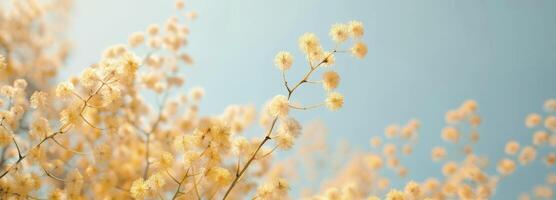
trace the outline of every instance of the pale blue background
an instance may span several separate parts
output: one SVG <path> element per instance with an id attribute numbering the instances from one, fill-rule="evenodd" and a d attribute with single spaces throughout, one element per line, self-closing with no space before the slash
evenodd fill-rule
<path id="1" fill-rule="evenodd" d="M 284 50 L 295 52 L 297 64 L 294 68 L 304 68 L 297 46 L 297 37 L 307 31 L 318 33 L 326 45 L 331 46 L 327 35 L 330 24 L 356 19 L 364 22 L 366 29 L 365 41 L 370 45 L 366 60 L 359 61 L 346 56 L 338 59 L 338 70 L 343 78 L 339 89 L 346 97 L 346 105 L 340 112 L 332 113 L 323 109 L 293 114 L 304 122 L 317 117 L 327 123 L 331 132 L 329 140 L 349 140 L 357 149 L 368 149 L 368 138 L 376 134 L 381 134 L 384 127 L 391 123 L 403 123 L 414 117 L 422 120 L 421 139 L 413 157 L 402 161 L 412 169 L 410 176 L 419 181 L 430 175 L 439 175 L 440 165 L 429 162 L 430 145 L 442 144 L 439 138 L 445 112 L 467 99 L 477 99 L 485 123 L 479 129 L 483 136 L 478 152 L 500 158 L 506 140 L 512 137 L 528 143 L 532 132 L 523 127 L 523 117 L 530 112 L 541 112 L 544 99 L 556 97 L 556 1 L 530 1 L 514 0 L 502 1 L 468 0 L 464 1 L 444 0 L 409 1 L 396 0 L 380 1 L 360 0 L 346 1 L 288 0 L 273 1 L 247 0 L 214 1 L 206 0 L 191 0 L 185 4 L 199 12 L 199 19 L 193 23 L 189 51 L 196 61 L 195 68 L 185 70 L 188 86 L 203 85 L 208 93 L 202 107 L 203 113 L 212 114 L 219 113 L 230 103 L 252 103 L 260 107 L 266 100 L 283 91 L 278 70 L 273 68 L 272 60 L 277 51 Z M 75 50 L 65 75 L 77 72 L 98 59 L 103 49 L 109 45 L 126 42 L 129 33 L 144 29 L 148 24 L 162 22 L 173 12 L 173 0 L 77 0 L 70 36 L 75 42 Z M 501 183 L 494 199 L 511 199 L 521 192 L 531 189 L 533 185 L 543 182 L 547 168 L 542 164 L 535 164 Z M 324 98 L 324 93 L 317 85 L 302 90 L 298 98 L 309 104 Z M 396 188 L 408 179 L 395 182 Z M 300 77 L 301 71 L 294 71 L 293 76 Z"/>

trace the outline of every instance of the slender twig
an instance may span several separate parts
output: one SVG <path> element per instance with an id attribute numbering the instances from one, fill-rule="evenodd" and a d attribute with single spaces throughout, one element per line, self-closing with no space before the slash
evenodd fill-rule
<path id="1" fill-rule="evenodd" d="M 320 107 L 324 105 L 324 103 L 321 103 L 317 104 L 308 106 L 300 107 L 289 104 L 289 107 L 295 109 L 301 110 L 305 110 L 312 109 Z"/>
<path id="2" fill-rule="evenodd" d="M 251 164 L 255 158 L 258 153 L 267 141 L 271 139 L 270 135 L 271 135 L 274 128 L 278 119 L 277 115 L 272 122 L 270 128 L 266 134 L 264 139 L 263 139 L 242 169 L 236 175 L 234 179 L 226 191 L 223 197 L 223 200 L 227 199 L 227 198 L 234 187 L 235 187 L 239 180 Z M 335 53 L 337 52 L 335 49 L 330 53 L 319 63 L 314 67 L 309 57 L 309 62 L 310 68 L 309 72 L 292 88 L 286 87 L 288 94 L 287 98 L 289 101 L 294 91 L 298 88 L 304 83 L 306 83 L 313 72 L 326 62 L 327 59 Z M 283 73 L 284 80 L 286 80 Z"/>

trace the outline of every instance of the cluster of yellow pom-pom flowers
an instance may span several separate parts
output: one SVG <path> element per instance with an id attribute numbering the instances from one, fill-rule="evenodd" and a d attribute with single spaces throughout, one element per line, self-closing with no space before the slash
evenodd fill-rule
<path id="1" fill-rule="evenodd" d="M 98 62 L 84 69 L 82 73 L 56 84 L 53 79 L 67 56 L 68 47 L 63 35 L 57 35 L 69 9 L 69 0 L 53 0 L 46 3 L 32 0 L 6 2 L 14 8 L 8 12 L 0 6 L 0 120 L 0 199 L 243 199 L 249 196 L 257 200 L 289 199 L 292 181 L 305 178 L 310 174 L 331 173 L 321 168 L 331 165 L 334 174 L 324 174 L 326 181 L 319 180 L 318 190 L 304 184 L 299 198 L 310 200 L 326 200 L 377 199 L 396 200 L 491 199 L 499 182 L 540 160 L 549 169 L 556 164 L 556 153 L 546 149 L 556 147 L 556 99 L 548 99 L 544 105 L 545 113 L 531 113 L 525 117 L 524 125 L 532 130 L 530 143 L 511 139 L 498 151 L 506 153 L 499 158 L 489 159 L 474 150 L 480 138 L 478 127 L 482 122 L 477 101 L 469 100 L 444 114 L 445 126 L 438 130 L 438 137 L 446 143 L 430 147 L 430 160 L 441 164 L 439 171 L 441 176 L 408 181 L 401 190 L 390 187 L 392 179 L 408 177 L 413 169 L 405 165 L 403 158 L 411 155 L 418 140 L 421 121 L 412 119 L 403 124 L 390 124 L 384 130 L 384 135 L 375 134 L 370 139 L 370 150 L 352 153 L 345 149 L 328 147 L 323 124 L 302 125 L 294 117 L 293 111 L 324 107 L 334 112 L 344 106 L 344 96 L 338 92 L 341 79 L 335 67 L 337 55 L 344 54 L 360 59 L 367 55 L 367 47 L 363 41 L 365 30 L 360 21 L 332 25 L 329 35 L 334 47 L 326 50 L 315 33 L 302 33 L 297 42 L 304 61 L 299 63 L 290 52 L 280 51 L 275 55 L 274 64 L 280 71 L 285 94 L 272 97 L 259 114 L 252 105 L 229 105 L 221 114 L 204 116 L 199 112 L 205 91 L 199 85 L 181 93 L 185 80 L 182 69 L 193 64 L 193 58 L 184 50 L 191 32 L 187 23 L 197 17 L 195 11 L 186 11 L 186 4 L 181 0 L 176 0 L 177 14 L 168 18 L 165 23 L 149 25 L 145 30 L 130 34 L 126 44 L 119 44 L 106 48 Z M 327 96 L 321 102 L 306 106 L 293 103 L 294 92 L 306 84 L 321 84 Z M 526 200 L 531 198 L 554 199 L 553 188 L 556 183 L 556 172 L 547 172 L 544 182 L 519 198 Z M 264 130 L 262 136 L 250 138 L 243 135 L 257 119 Z M 300 80 L 292 81 L 287 76 L 293 67 L 307 71 Z M 293 158 L 272 160 L 275 150 L 290 150 Z M 156 103 L 150 102 L 145 93 L 156 95 Z M 385 169 L 398 176 L 383 175 Z M 488 161 L 496 164 L 489 168 Z"/>

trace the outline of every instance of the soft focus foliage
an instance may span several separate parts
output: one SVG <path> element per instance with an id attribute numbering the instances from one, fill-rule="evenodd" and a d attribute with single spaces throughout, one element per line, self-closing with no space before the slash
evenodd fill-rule
<path id="1" fill-rule="evenodd" d="M 478 103 L 470 99 L 444 115 L 446 126 L 437 134 L 446 145 L 430 147 L 430 161 L 443 163 L 442 176 L 410 181 L 402 188 L 391 188 L 387 173 L 393 173 L 400 177 L 410 177 L 412 169 L 403 165 L 402 159 L 412 155 L 414 146 L 418 144 L 420 122 L 414 118 L 401 125 L 393 124 L 384 128 L 384 136 L 373 135 L 370 139 L 371 152 L 351 152 L 345 145 L 333 148 L 326 143 L 324 124 L 317 122 L 303 126 L 293 117 L 294 113 L 321 107 L 335 112 L 343 107 L 345 97 L 337 91 L 343 78 L 335 71 L 336 55 L 363 59 L 369 51 L 363 39 L 365 29 L 362 22 L 354 21 L 332 25 L 328 34 L 334 48 L 325 49 L 315 33 L 302 33 L 297 42 L 302 56 L 294 59 L 295 52 L 279 51 L 269 65 L 273 63 L 284 87 L 284 93 L 270 98 L 259 114 L 252 105 L 230 105 L 219 115 L 203 116 L 198 113 L 205 92 L 202 87 L 192 87 L 187 92 L 182 88 L 185 83 L 183 69 L 194 64 L 193 59 L 185 50 L 190 32 L 189 25 L 197 16 L 182 0 L 176 1 L 176 13 L 163 24 L 150 24 L 145 30 L 131 33 L 126 44 L 118 44 L 108 47 L 97 62 L 67 80 L 57 83 L 52 80 L 63 66 L 70 48 L 63 31 L 71 5 L 70 0 L 52 0 L 48 1 L 20 0 L 0 3 L 0 195 L 1 199 L 257 199 L 291 199 L 291 183 L 301 178 L 319 176 L 328 166 L 334 170 L 318 188 L 298 188 L 302 199 L 379 199 L 396 200 L 429 199 L 489 199 L 495 193 L 498 182 L 535 161 L 541 160 L 551 167 L 556 163 L 556 152 L 542 154 L 538 149 L 556 146 L 556 99 L 547 100 L 544 107 L 548 114 L 534 113 L 526 116 L 524 125 L 535 130 L 529 145 L 510 140 L 502 151 L 507 154 L 502 158 L 489 158 L 473 153 L 474 145 L 481 139 L 477 128 L 481 123 Z M 322 84 L 323 100 L 314 104 L 302 105 L 292 100 L 297 89 L 308 84 Z M 533 188 L 532 195 L 539 198 L 553 198 L 552 188 L 556 181 L 556 174 L 546 174 L 546 183 Z M 287 74 L 291 68 L 304 68 L 307 72 L 298 80 L 289 80 Z M 265 131 L 253 138 L 247 138 L 244 133 L 257 122 Z M 292 156 L 278 161 L 271 156 L 278 151 L 290 150 Z M 155 94 L 156 104 L 147 96 Z M 527 193 L 521 199 L 529 199 Z"/>

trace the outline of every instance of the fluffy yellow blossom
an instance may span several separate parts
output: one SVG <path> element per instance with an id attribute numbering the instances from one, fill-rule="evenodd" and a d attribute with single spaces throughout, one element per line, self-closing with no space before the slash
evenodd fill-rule
<path id="1" fill-rule="evenodd" d="M 121 75 L 123 77 L 135 77 L 137 71 L 139 66 L 141 65 L 141 61 L 140 60 L 137 56 L 132 53 L 128 53 L 130 52 L 124 54 L 122 59 L 121 62 L 122 62 Z"/>
<path id="2" fill-rule="evenodd" d="M 446 176 L 450 176 L 454 174 L 458 169 L 458 167 L 456 163 L 452 161 L 445 163 L 443 167 L 442 168 L 442 173 Z"/>
<path id="3" fill-rule="evenodd" d="M 369 167 L 374 170 L 378 170 L 378 169 L 382 168 L 383 164 L 383 162 L 382 158 L 378 155 L 371 154 L 366 157 L 366 162 Z"/>
<path id="4" fill-rule="evenodd" d="M 336 72 L 332 71 L 328 71 L 322 74 L 322 81 L 324 89 L 327 90 L 332 90 L 337 88 L 339 84 L 340 80 L 340 77 Z"/>
<path id="5" fill-rule="evenodd" d="M 148 26 L 147 29 L 147 33 L 151 36 L 157 35 L 160 31 L 160 27 L 156 24 L 152 24 Z"/>
<path id="6" fill-rule="evenodd" d="M 66 190 L 70 196 L 73 196 L 78 195 L 83 187 L 84 180 L 82 175 L 81 174 L 78 169 L 73 169 L 66 178 L 65 183 Z"/>
<path id="7" fill-rule="evenodd" d="M 372 137 L 370 140 L 370 144 L 373 148 L 377 148 L 380 147 L 381 143 L 382 145 L 382 141 L 380 137 L 376 136 Z"/>
<path id="8" fill-rule="evenodd" d="M 275 138 L 278 148 L 284 150 L 288 150 L 292 148 L 294 141 L 293 141 L 294 139 L 292 135 L 288 134 L 281 134 L 275 137 Z"/>
<path id="9" fill-rule="evenodd" d="M 387 194 L 385 200 L 406 200 L 405 195 L 404 193 L 398 190 L 392 189 L 394 190 L 390 190 Z"/>
<path id="10" fill-rule="evenodd" d="M 459 131 L 455 128 L 453 127 L 445 127 L 442 131 L 442 139 L 449 142 L 456 143 L 459 141 L 460 135 Z"/>
<path id="11" fill-rule="evenodd" d="M 544 126 L 549 130 L 553 132 L 556 132 L 556 116 L 551 116 L 553 115 L 546 117 L 545 121 L 544 122 Z"/>
<path id="12" fill-rule="evenodd" d="M 365 57 L 368 51 L 367 47 L 364 43 L 360 42 L 358 42 L 354 44 L 354 45 L 351 49 L 351 53 L 356 57 L 361 59 Z"/>
<path id="13" fill-rule="evenodd" d="M 57 97 L 66 98 L 72 95 L 73 95 L 74 88 L 73 84 L 72 84 L 68 82 L 63 82 L 59 84 L 58 85 L 56 89 L 56 95 Z"/>
<path id="14" fill-rule="evenodd" d="M 318 51 L 318 50 L 320 47 L 320 42 L 317 36 L 313 33 L 304 33 L 299 39 L 299 46 L 302 51 L 308 54 L 312 52 Z"/>
<path id="15" fill-rule="evenodd" d="M 515 162 L 512 160 L 506 158 L 501 160 L 498 163 L 497 170 L 500 174 L 504 175 L 508 175 L 514 172 L 516 168 Z"/>
<path id="16" fill-rule="evenodd" d="M 357 38 L 359 38 L 363 36 L 364 34 L 364 27 L 362 23 L 358 21 L 350 21 L 348 27 L 349 25 L 349 32 L 350 32 L 352 37 Z"/>
<path id="17" fill-rule="evenodd" d="M 447 154 L 445 149 L 442 147 L 434 147 L 431 152 L 431 156 L 433 161 L 437 161 L 443 159 L 446 155 Z"/>
<path id="18" fill-rule="evenodd" d="M 221 186 L 229 184 L 232 180 L 232 176 L 228 170 L 224 168 L 219 167 L 216 167 L 209 169 L 206 176 L 207 176 L 208 179 L 212 181 L 217 185 Z"/>
<path id="19" fill-rule="evenodd" d="M 301 134 L 301 130 L 302 128 L 299 122 L 293 118 L 289 117 L 288 118 L 282 119 L 281 120 L 280 128 L 279 128 L 281 133 L 287 134 L 292 136 L 296 138 Z"/>
<path id="20" fill-rule="evenodd" d="M 348 38 L 350 33 L 349 34 L 349 29 L 348 25 L 342 24 L 335 24 L 331 26 L 330 33 L 329 33 L 333 41 L 334 41 L 337 43 L 341 43 L 345 42 Z"/>
<path id="21" fill-rule="evenodd" d="M 48 196 L 48 199 L 51 200 L 65 200 L 67 198 L 66 195 L 63 190 L 62 190 L 58 188 L 54 188 L 50 193 Z"/>
<path id="22" fill-rule="evenodd" d="M 542 122 L 542 117 L 538 114 L 534 113 L 527 115 L 525 122 L 526 126 L 530 128 L 534 127 L 538 125 Z"/>
<path id="23" fill-rule="evenodd" d="M 535 148 L 530 146 L 527 146 L 523 148 L 519 156 L 519 161 L 522 165 L 526 165 L 530 163 L 536 158 L 537 152 Z"/>
<path id="24" fill-rule="evenodd" d="M 291 67 L 293 63 L 293 57 L 290 52 L 281 51 L 280 52 L 279 51 L 275 57 L 274 62 L 274 63 L 277 68 L 283 71 L 289 70 Z"/>
<path id="25" fill-rule="evenodd" d="M 163 175 L 159 173 L 154 173 L 156 174 L 151 175 L 145 182 L 149 190 L 149 192 L 156 194 L 159 193 L 166 183 Z"/>
<path id="26" fill-rule="evenodd" d="M 282 95 L 278 95 L 274 97 L 270 103 L 268 108 L 271 115 L 274 116 L 286 117 L 288 115 L 289 111 L 289 105 L 287 97 L 286 97 Z"/>
<path id="27" fill-rule="evenodd" d="M 136 32 L 134 33 L 133 33 L 129 36 L 128 43 L 131 47 L 136 47 L 142 44 L 145 40 L 145 38 L 144 33 L 140 32 Z"/>
<path id="28" fill-rule="evenodd" d="M 205 92 L 203 88 L 199 86 L 197 86 L 192 88 L 191 88 L 188 94 L 189 97 L 195 101 L 200 101 L 203 97 L 205 94 Z"/>
<path id="29" fill-rule="evenodd" d="M 73 104 L 63 110 L 62 111 L 60 114 L 60 122 L 64 125 L 62 126 L 67 126 L 72 124 L 76 125 L 80 123 L 81 121 L 81 115 L 80 117 L 81 111 L 81 104 Z"/>
<path id="30" fill-rule="evenodd" d="M 130 191 L 131 196 L 136 199 L 142 199 L 146 197 L 149 188 L 147 184 L 144 180 L 145 179 L 141 178 L 134 181 L 131 186 Z"/>
<path id="31" fill-rule="evenodd" d="M 333 92 L 327 95 L 329 96 L 326 99 L 326 106 L 329 110 L 334 111 L 338 110 L 339 109 L 343 106 L 344 102 L 344 98 L 341 94 L 336 92 Z"/>
<path id="32" fill-rule="evenodd" d="M 185 5 L 185 2 L 182 0 L 176 0 L 175 3 L 175 5 L 176 9 L 180 10 L 184 9 Z"/>
<path id="33" fill-rule="evenodd" d="M 168 169 L 172 167 L 174 163 L 174 157 L 171 153 L 167 152 L 161 152 L 159 158 L 159 167 L 161 167 L 163 169 Z"/>
<path id="34" fill-rule="evenodd" d="M 545 101 L 544 105 L 544 109 L 549 112 L 555 112 L 556 110 L 556 99 L 550 99 L 546 101 Z"/>
<path id="35" fill-rule="evenodd" d="M 536 145 L 541 145 L 547 143 L 549 139 L 549 134 L 545 131 L 536 131 L 533 136 L 533 144 Z"/>
<path id="36" fill-rule="evenodd" d="M 505 146 L 505 153 L 511 155 L 515 155 L 519 150 L 520 146 L 518 142 L 516 141 L 508 141 Z"/>
<path id="37" fill-rule="evenodd" d="M 417 198 L 421 196 L 421 192 L 420 185 L 417 183 L 413 181 L 411 181 L 406 184 L 404 191 L 409 197 L 413 198 Z"/>
<path id="38" fill-rule="evenodd" d="M 44 107 L 46 104 L 47 99 L 46 95 L 48 95 L 44 92 L 40 91 L 37 91 L 33 93 L 33 94 L 30 98 L 31 107 L 35 109 Z"/>
<path id="39" fill-rule="evenodd" d="M 37 118 L 39 119 L 34 120 L 32 124 L 31 123 L 31 128 L 29 133 L 32 137 L 37 138 L 44 138 L 49 134 L 52 132 L 49 123 L 47 119 L 42 117 Z"/>

